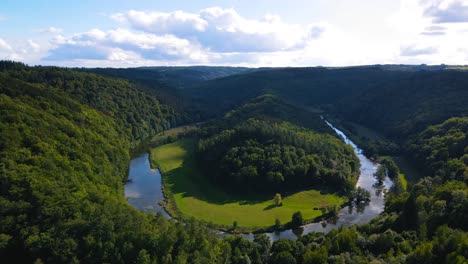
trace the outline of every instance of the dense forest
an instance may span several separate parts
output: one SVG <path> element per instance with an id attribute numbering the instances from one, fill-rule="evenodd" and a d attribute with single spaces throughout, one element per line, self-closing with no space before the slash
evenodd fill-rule
<path id="1" fill-rule="evenodd" d="M 5 76 L 25 81 L 25 82 L 41 84 L 47 87 L 59 89 L 79 102 L 95 109 L 108 116 L 113 117 L 124 134 L 131 136 L 132 144 L 137 143 L 157 133 L 168 129 L 173 126 L 189 121 L 190 117 L 185 114 L 177 112 L 171 107 L 160 103 L 155 97 L 140 89 L 137 86 L 122 79 L 118 79 L 106 78 L 96 74 L 84 73 L 72 70 L 54 67 L 31 67 L 18 63 L 4 61 L 0 63 L 0 71 Z"/>
<path id="2" fill-rule="evenodd" d="M 317 134 L 284 122 L 278 123 L 250 119 L 232 128 L 201 140 L 198 145 L 200 164 L 206 175 L 208 175 L 216 182 L 231 190 L 241 192 L 268 192 L 272 193 L 294 189 L 315 187 L 319 189 L 327 186 L 337 190 L 347 192 L 353 189 L 358 175 L 359 162 L 351 147 L 345 144 L 337 138 L 328 134 Z"/>
<path id="3" fill-rule="evenodd" d="M 330 114 L 335 114 L 348 121 L 354 121 L 374 129 L 392 138 L 401 138 L 421 131 L 429 125 L 434 125 L 454 116 L 464 116 L 468 115 L 465 98 L 468 98 L 467 82 L 468 76 L 468 71 L 447 70 L 436 70 L 431 68 L 417 67 L 393 67 L 376 65 L 371 66 L 340 68 L 327 68 L 323 67 L 305 68 L 266 69 L 261 71 L 225 77 L 196 84 L 187 89 L 187 94 L 196 99 L 203 101 L 210 111 L 218 111 L 240 105 L 252 98 L 266 93 L 270 93 L 301 106 L 316 107 L 326 111 Z"/>
<path id="4" fill-rule="evenodd" d="M 319 132 L 333 134 L 333 130 L 324 122 L 319 114 L 308 111 L 294 105 L 286 102 L 279 97 L 271 94 L 265 94 L 254 98 L 242 105 L 227 112 L 220 118 L 215 119 L 208 123 L 205 127 L 222 128 L 230 128 L 243 121 L 253 118 L 264 120 L 270 122 L 279 122 L 286 121 L 295 125 Z"/>
<path id="5" fill-rule="evenodd" d="M 256 235 L 252 241 L 240 236 L 217 237 L 205 225 L 193 220 L 178 222 L 154 214 L 139 212 L 128 204 L 123 195 L 123 182 L 127 174 L 130 148 L 150 136 L 176 125 L 198 120 L 190 111 L 184 112 L 170 104 L 165 104 L 147 88 L 174 90 L 162 81 L 152 86 L 152 80 L 143 87 L 123 75 L 118 79 L 78 70 L 53 67 L 31 67 L 18 63 L 0 61 L 0 260 L 15 263 L 264 263 L 468 263 L 468 190 L 467 97 L 468 72 L 408 66 L 383 66 L 339 68 L 264 69 L 196 83 L 191 87 L 177 88 L 183 97 L 196 101 L 198 110 L 209 111 L 220 119 L 208 122 L 201 132 L 200 151 L 208 154 L 199 161 L 215 159 L 209 165 L 219 172 L 228 168 L 243 180 L 250 180 L 255 169 L 262 188 L 270 188 L 266 183 L 270 178 L 283 180 L 293 188 L 298 182 L 314 185 L 316 181 L 353 179 L 358 165 L 351 149 L 338 140 L 326 126 L 319 125 L 317 113 L 303 112 L 308 107 L 321 108 L 336 117 L 373 128 L 389 137 L 389 141 L 410 157 L 425 177 L 408 184 L 408 188 L 391 188 L 385 197 L 385 212 L 367 224 L 332 230 L 328 233 L 309 233 L 294 240 L 280 239 L 272 243 L 266 235 Z M 383 172 L 396 176 L 398 170 L 387 160 Z M 230 180 L 237 180 L 236 175 L 212 173 Z"/>
<path id="6" fill-rule="evenodd" d="M 456 180 L 468 183 L 468 139 L 467 135 L 468 129 L 468 116 L 461 118 L 451 118 L 441 124 L 434 126 L 430 126 L 410 141 L 407 152 L 412 153 L 415 160 L 421 169 L 425 171 L 426 175 L 433 176 L 438 176 L 445 180 Z"/>

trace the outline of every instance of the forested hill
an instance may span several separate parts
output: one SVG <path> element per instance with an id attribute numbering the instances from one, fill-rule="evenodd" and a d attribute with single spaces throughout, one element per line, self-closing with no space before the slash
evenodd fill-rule
<path id="1" fill-rule="evenodd" d="M 212 126 L 222 129 L 229 129 L 242 122 L 252 118 L 273 122 L 281 122 L 286 121 L 301 127 L 304 127 L 319 132 L 334 134 L 333 130 L 323 121 L 319 113 L 314 113 L 286 102 L 284 100 L 277 96 L 269 94 L 265 94 L 250 100 L 246 103 L 225 113 L 223 117 L 207 122 L 207 126 L 213 125 Z"/>
<path id="2" fill-rule="evenodd" d="M 299 107 L 311 107 L 321 109 L 328 113 L 333 113 L 346 120 L 356 122 L 376 130 L 389 137 L 397 139 L 420 132 L 430 125 L 438 124 L 453 116 L 463 116 L 468 114 L 465 105 L 464 98 L 468 98 L 468 80 L 468 71 L 461 71 L 449 66 L 374 65 L 369 66 L 334 68 L 317 67 L 305 68 L 264 68 L 256 69 L 229 67 L 149 67 L 126 69 L 99 68 L 95 69 L 79 69 L 84 71 L 97 73 L 102 75 L 123 78 L 139 84 L 148 92 L 154 94 L 164 102 L 179 112 L 189 112 L 192 118 L 218 117 L 229 111 L 242 105 L 259 96 L 266 94 L 275 95 L 291 104 L 295 104 Z"/>
<path id="3" fill-rule="evenodd" d="M 204 170 L 204 174 L 226 189 L 233 192 L 269 193 L 272 195 L 276 192 L 285 192 L 289 190 L 301 190 L 309 188 L 322 189 L 326 187 L 345 193 L 353 189 L 358 176 L 359 162 L 351 147 L 343 143 L 340 139 L 328 134 L 317 134 L 311 131 L 284 122 L 270 122 L 254 119 L 250 119 L 239 123 L 233 129 L 228 129 L 199 141 L 198 148 L 199 153 L 198 157 Z"/>
<path id="4" fill-rule="evenodd" d="M 197 222 L 187 222 L 182 225 L 172 223 L 161 216 L 146 215 L 130 206 L 123 196 L 123 183 L 128 171 L 130 143 L 150 132 L 145 125 L 146 118 L 155 118 L 149 126 L 156 128 L 166 122 L 163 118 L 170 118 L 171 112 L 140 92 L 134 90 L 125 82 L 58 68 L 30 68 L 20 64 L 2 63 L 0 75 L 0 259 L 6 263 L 142 263 L 171 263 L 173 259 L 183 263 L 189 259 L 198 263 L 208 263 L 214 259 L 224 260 L 221 253 L 211 253 L 229 246 L 216 238 Z M 129 118 L 141 115 L 141 118 L 125 119 L 126 110 L 130 112 Z M 139 131 L 132 135 L 131 131 Z"/>
<path id="5" fill-rule="evenodd" d="M 422 131 L 429 125 L 434 125 L 454 116 L 468 116 L 466 101 L 468 97 L 468 72 L 455 70 L 411 67 L 369 66 L 362 67 L 334 68 L 317 67 L 313 68 L 287 68 L 266 70 L 221 78 L 201 83 L 187 90 L 188 95 L 202 102 L 207 109 L 212 112 L 223 111 L 242 104 L 254 97 L 267 93 L 274 94 L 291 103 L 295 103 L 301 106 L 320 108 L 329 113 L 334 113 L 344 119 L 357 122 L 374 129 L 390 137 L 399 138 Z"/>
<path id="6" fill-rule="evenodd" d="M 174 89 L 182 89 L 187 88 L 201 82 L 233 75 L 255 71 L 257 69 L 240 67 L 192 66 L 174 66 L 172 67 L 146 67 L 122 69 L 108 68 L 102 68 L 80 69 L 81 71 L 92 72 L 104 75 L 143 82 L 153 81 L 170 87 Z"/>
<path id="7" fill-rule="evenodd" d="M 114 119 L 124 134 L 130 136 L 133 145 L 159 132 L 182 123 L 189 121 L 192 118 L 186 114 L 177 112 L 171 107 L 160 103 L 156 97 L 140 89 L 130 82 L 120 79 L 108 78 L 95 74 L 79 72 L 74 70 L 55 67 L 30 67 L 23 64 L 6 61 L 0 61 L 0 74 L 30 83 L 44 85 L 45 87 L 56 88 L 65 93 L 72 98 L 83 104 L 87 105 Z"/>
<path id="8" fill-rule="evenodd" d="M 457 180 L 468 183 L 468 117 L 457 117 L 451 118 L 441 124 L 429 127 L 411 140 L 407 147 L 407 151 L 413 154 L 415 160 L 426 175 L 441 177 L 444 181 L 453 180 Z"/>

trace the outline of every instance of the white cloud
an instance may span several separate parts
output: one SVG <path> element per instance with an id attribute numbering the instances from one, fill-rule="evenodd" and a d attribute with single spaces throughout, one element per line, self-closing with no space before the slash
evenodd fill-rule
<path id="1" fill-rule="evenodd" d="M 403 56 L 409 56 L 407 57 L 416 56 L 433 54 L 438 52 L 438 50 L 436 47 L 428 46 L 408 45 L 406 46 L 402 46 L 400 49 L 400 55 Z"/>
<path id="2" fill-rule="evenodd" d="M 18 61 L 22 61 L 28 63 L 37 63 L 44 55 L 47 50 L 47 45 L 44 45 L 41 43 L 31 39 L 25 40 L 10 39 L 6 40 L 0 39 L 0 59 L 14 60 Z"/>
<path id="3" fill-rule="evenodd" d="M 434 23 L 459 23 L 468 22 L 468 1 L 464 0 L 434 0 L 428 1 L 426 0 L 425 12 L 424 13 L 426 16 L 431 17 Z"/>
<path id="4" fill-rule="evenodd" d="M 466 57 L 468 54 L 464 44 L 468 42 L 468 31 L 464 32 L 468 27 L 468 16 L 462 14 L 467 11 L 460 7 L 467 6 L 468 1 L 450 0 L 401 0 L 400 8 L 399 12 L 390 16 L 387 22 L 394 33 L 388 41 L 395 41 L 395 45 L 399 46 L 399 53 L 393 58 L 393 63 L 398 63 L 455 64 L 466 64 Z M 464 22 L 461 17 L 467 18 Z"/>
<path id="5" fill-rule="evenodd" d="M 199 17 L 198 15 L 184 12 L 179 10 L 171 13 L 136 11 L 132 10 L 126 13 L 118 13 L 111 16 L 111 17 L 120 22 L 127 23 L 138 29 L 148 32 L 157 33 L 163 33 L 183 34 L 192 31 L 204 31 L 207 25 L 207 22 Z"/>
<path id="6" fill-rule="evenodd" d="M 308 42 L 318 37 L 326 29 L 323 24 L 308 25 L 290 24 L 283 22 L 279 16 L 268 14 L 259 19 L 246 19 L 239 14 L 233 9 L 224 9 L 217 7 L 202 9 L 199 13 L 188 13 L 181 11 L 177 11 L 170 13 L 152 12 L 130 11 L 126 13 L 119 13 L 111 16 L 116 20 L 127 24 L 134 28 L 148 33 L 161 34 L 172 34 L 198 43 L 204 47 L 214 52 L 269 52 L 300 49 L 307 45 Z"/>
<path id="7" fill-rule="evenodd" d="M 63 32 L 63 29 L 54 27 L 47 27 L 49 28 L 45 28 L 36 30 L 38 32 L 44 34 L 59 34 Z"/>
<path id="8" fill-rule="evenodd" d="M 138 61 L 142 60 L 141 56 L 138 54 L 134 52 L 130 51 L 126 51 L 119 48 L 114 48 L 116 49 L 111 49 L 107 56 L 107 59 L 111 61 Z"/>
<path id="9" fill-rule="evenodd" d="M 17 41 L 0 39 L 0 56 L 28 61 L 67 66 L 117 67 L 156 65 L 190 65 L 197 64 L 220 65 L 261 66 L 297 66 L 320 65 L 336 66 L 391 63 L 466 64 L 468 57 L 468 24 L 461 19 L 466 1 L 446 0 L 401 0 L 400 9 L 394 13 L 376 20 L 374 24 L 364 23 L 349 28 L 344 24 L 333 24 L 333 21 L 317 21 L 311 20 L 309 24 L 297 24 L 284 21 L 279 15 L 267 14 L 253 18 L 247 18 L 231 8 L 210 7 L 194 13 L 182 11 L 167 12 L 143 11 L 130 11 L 111 15 L 116 27 L 104 30 L 97 28 L 69 35 L 59 34 L 61 30 L 53 27 L 43 30 L 43 33 L 51 33 L 55 36 L 45 35 L 38 39 Z"/>
<path id="10" fill-rule="evenodd" d="M 29 46 L 33 52 L 37 52 L 40 51 L 41 48 L 39 44 L 30 39 L 28 40 L 27 41 L 27 42 Z"/>
<path id="11" fill-rule="evenodd" d="M 206 62 L 206 54 L 200 47 L 191 43 L 187 39 L 182 39 L 172 35 L 157 35 L 145 33 L 135 33 L 126 29 L 119 28 L 114 30 L 104 31 L 96 29 L 83 33 L 73 35 L 69 37 L 59 36 L 53 39 L 52 43 L 55 47 L 50 50 L 50 55 L 45 59 L 55 61 L 82 59 L 101 60 L 122 60 L 126 59 L 136 61 L 145 59 L 150 60 L 184 60 L 198 62 Z"/>
<path id="12" fill-rule="evenodd" d="M 12 47 L 4 40 L 0 38 L 0 50 L 11 51 L 12 49 Z"/>

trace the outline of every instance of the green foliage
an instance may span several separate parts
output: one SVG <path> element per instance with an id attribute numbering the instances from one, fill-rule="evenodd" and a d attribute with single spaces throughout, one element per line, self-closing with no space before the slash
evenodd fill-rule
<path id="1" fill-rule="evenodd" d="M 318 132 L 334 133 L 331 129 L 320 117 L 319 113 L 311 113 L 311 112 L 287 102 L 280 97 L 269 94 L 267 94 L 254 98 L 246 103 L 228 112 L 221 118 L 216 120 L 213 125 L 219 128 L 227 129 L 251 118 L 263 120 L 271 122 L 277 122 L 286 121 L 293 124 L 311 129 Z"/>
<path id="2" fill-rule="evenodd" d="M 59 89 L 72 98 L 82 104 L 87 105 L 99 111 L 108 116 L 112 117 L 124 134 L 131 137 L 133 145 L 143 140 L 160 132 L 187 120 L 189 117 L 178 114 L 170 107 L 160 104 L 158 100 L 153 96 L 139 89 L 133 84 L 123 80 L 107 78 L 94 74 L 79 72 L 78 71 L 54 67 L 28 67 L 22 64 L 0 61 L 0 70 L 4 75 L 30 83 L 41 84 L 47 87 Z M 48 108 L 47 103 L 41 107 Z"/>
<path id="3" fill-rule="evenodd" d="M 281 223 L 280 219 L 276 218 L 275 220 L 275 224 L 274 225 L 276 229 L 279 229 L 281 227 Z"/>
<path id="4" fill-rule="evenodd" d="M 296 212 L 292 215 L 292 219 L 291 222 L 292 227 L 298 227 L 304 224 L 304 222 L 302 214 L 299 210 L 298 212 Z"/>
<path id="5" fill-rule="evenodd" d="M 80 96 L 72 96 L 59 87 L 71 84 L 66 80 L 60 85 L 29 83 L 10 77 L 16 74 L 25 79 L 37 74 L 49 80 L 63 80 L 47 77 L 64 71 L 72 77 L 74 73 L 68 70 L 41 68 L 38 72 L 23 65 L 12 64 L 7 68 L 13 72 L 0 73 L 0 243 L 0 259 L 13 259 L 17 262 L 39 262 L 54 263 L 75 262 L 98 263 L 106 262 L 117 263 L 131 263 L 137 260 L 161 262 L 165 259 L 174 258 L 181 254 L 206 256 L 220 242 L 203 227 L 196 223 L 173 224 L 160 215 L 146 215 L 129 206 L 122 194 L 124 179 L 127 173 L 129 158 L 128 152 L 131 138 L 122 127 L 120 118 L 109 116 L 82 103 Z M 114 85 L 119 85 L 112 80 L 102 80 Z M 5 70 L 5 63 L 0 63 L 0 69 Z"/>
<path id="6" fill-rule="evenodd" d="M 401 67 L 376 65 L 372 66 L 333 68 L 316 67 L 312 68 L 291 68 L 269 69 L 207 81 L 189 88 L 185 92 L 196 100 L 201 100 L 208 112 L 222 112 L 233 108 L 255 97 L 268 93 L 276 95 L 298 105 L 317 106 L 329 112 L 334 112 L 344 119 L 355 122 L 377 130 L 393 138 L 405 137 L 421 131 L 429 125 L 437 124 L 453 116 L 468 116 L 468 110 L 465 102 L 468 97 L 467 83 L 468 73 L 463 71 L 447 70 L 443 68 L 422 68 L 418 66 L 409 66 Z"/>
<path id="7" fill-rule="evenodd" d="M 429 176 L 440 176 L 447 180 L 460 180 L 468 183 L 468 133 L 468 117 L 462 117 L 460 118 L 451 118 L 439 125 L 429 127 L 412 140 L 408 150 L 414 158 Z"/>
<path id="8" fill-rule="evenodd" d="M 286 123 L 271 123 L 254 119 L 250 119 L 241 123 L 232 129 L 226 130 L 207 138 L 200 140 L 198 146 L 200 164 L 204 171 L 213 181 L 229 190 L 237 192 L 268 192 L 311 187 L 322 188 L 327 185 L 335 189 L 343 191 L 352 190 L 359 166 L 358 160 L 351 147 L 331 135 L 314 133 Z"/>
<path id="9" fill-rule="evenodd" d="M 353 205 L 358 205 L 362 203 L 367 203 L 371 200 L 370 199 L 371 196 L 369 191 L 363 188 L 359 187 L 358 187 L 350 193 L 349 198 L 350 203 L 355 204 Z"/>
<path id="10" fill-rule="evenodd" d="M 276 207 L 277 206 L 281 206 L 282 204 L 282 199 L 281 194 L 277 193 L 276 193 L 274 197 L 273 201 Z"/>
<path id="11" fill-rule="evenodd" d="M 73 70 L 50 67 L 29 67 L 22 64 L 2 61 L 0 65 L 0 259 L 24 263 L 347 263 L 466 263 L 468 259 L 467 124 L 466 91 L 467 73 L 428 67 L 402 66 L 384 66 L 341 68 L 270 69 L 201 83 L 201 79 L 240 73 L 242 69 L 184 69 L 174 69 L 164 74 L 164 69 L 119 70 L 115 72 L 92 70 L 109 75 L 127 74 L 125 78 L 142 82 L 144 87 L 127 82 Z M 209 177 L 225 186 L 239 181 L 235 189 L 263 186 L 274 193 L 283 188 L 313 187 L 325 184 L 346 189 L 354 185 L 358 164 L 352 150 L 335 137 L 313 133 L 281 121 L 287 119 L 295 124 L 325 132 L 330 131 L 319 126 L 317 114 L 313 114 L 308 125 L 305 113 L 282 100 L 321 107 L 342 117 L 376 129 L 401 142 L 410 138 L 406 151 L 428 176 L 405 187 L 398 169 L 391 160 L 384 160 L 377 176 L 387 175 L 393 179 L 395 186 L 386 194 L 386 211 L 368 224 L 356 227 L 334 229 L 327 234 L 309 233 L 295 241 L 283 239 L 271 243 L 266 235 L 256 235 L 252 242 L 241 236 L 230 236 L 218 240 L 204 225 L 186 218 L 183 223 L 175 223 L 159 215 L 144 214 L 129 206 L 121 194 L 129 160 L 128 150 L 138 142 L 185 121 L 198 119 L 193 111 L 190 116 L 175 111 L 179 97 L 179 93 L 199 99 L 196 104 L 206 110 L 232 110 L 201 132 L 200 152 L 207 155 L 200 160 L 211 173 Z M 192 82 L 199 83 L 197 87 L 173 93 L 160 85 L 152 90 L 148 88 L 159 78 L 176 86 L 177 76 L 185 75 L 178 88 Z M 392 141 L 368 144 L 375 149 L 375 154 L 398 149 Z M 153 94 L 165 95 L 174 107 L 160 104 Z M 303 225 L 302 213 L 294 213 L 292 226 Z M 268 223 L 275 219 L 276 226 L 280 226 L 279 218 L 268 215 Z M 152 79 L 146 75 L 156 72 L 163 76 Z M 290 196 L 284 196 L 284 206 L 270 210 L 284 209 Z M 192 193 L 184 191 L 185 199 L 193 199 Z M 365 192 L 357 190 L 355 195 L 365 197 Z M 339 211 L 335 205 L 326 212 Z M 271 205 L 271 194 L 264 200 Z M 253 117 L 263 120 L 243 121 Z M 230 108 L 249 102 L 234 110 Z"/>

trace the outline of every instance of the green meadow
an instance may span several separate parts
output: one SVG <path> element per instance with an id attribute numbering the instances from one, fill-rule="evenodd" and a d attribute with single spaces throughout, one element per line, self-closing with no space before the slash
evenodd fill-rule
<path id="1" fill-rule="evenodd" d="M 271 226 L 275 223 L 275 219 L 279 219 L 282 224 L 289 222 L 294 212 L 300 211 L 305 219 L 312 219 L 322 214 L 321 210 L 313 209 L 333 205 L 341 205 L 346 199 L 334 194 L 322 194 L 316 190 L 307 190 L 288 195 L 283 195 L 283 205 L 279 207 L 273 206 L 273 197 L 251 196 L 241 196 L 229 194 L 223 191 L 200 174 L 194 159 L 195 141 L 190 139 L 186 139 L 151 149 L 151 161 L 154 167 L 158 167 L 161 171 L 165 193 L 168 199 L 167 209 L 171 214 L 186 217 L 190 217 L 220 225 L 231 226 L 235 220 L 240 227 L 254 228 Z"/>

